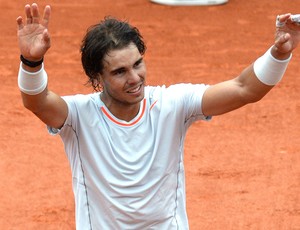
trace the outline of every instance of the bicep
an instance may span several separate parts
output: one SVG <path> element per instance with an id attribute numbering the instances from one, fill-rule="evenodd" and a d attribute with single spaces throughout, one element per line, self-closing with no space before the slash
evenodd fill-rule
<path id="1" fill-rule="evenodd" d="M 202 110 L 204 115 L 209 116 L 214 116 L 223 114 L 232 111 L 241 107 L 249 103 L 255 102 L 261 99 L 266 93 L 270 91 L 272 87 L 266 85 L 260 82 L 255 75 L 253 69 L 252 65 L 247 68 L 237 77 L 231 80 L 225 81 L 212 86 L 207 89 L 203 96 L 202 105 Z"/>
<path id="2" fill-rule="evenodd" d="M 242 98 L 239 94 L 240 94 L 239 87 L 235 81 L 233 80 L 229 80 L 231 81 L 227 81 L 219 83 L 215 85 L 210 86 L 205 92 L 203 96 L 202 103 L 202 110 L 204 115 L 209 116 L 214 116 L 223 114 L 231 111 L 244 105 Z"/>
<path id="3" fill-rule="evenodd" d="M 31 96 L 26 94 L 22 93 L 23 102 L 25 107 L 30 110 L 43 122 L 47 125 L 54 128 L 61 128 L 63 125 L 67 117 L 68 113 L 68 107 L 66 102 L 58 95 L 51 91 L 47 90 L 45 90 L 45 91 L 38 95 Z"/>

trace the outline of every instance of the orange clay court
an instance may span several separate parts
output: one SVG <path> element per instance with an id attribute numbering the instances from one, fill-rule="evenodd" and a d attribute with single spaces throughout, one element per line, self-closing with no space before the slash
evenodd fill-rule
<path id="1" fill-rule="evenodd" d="M 256 104 L 249 105 L 237 111 L 218 117 L 209 122 L 199 122 L 190 128 L 186 139 L 185 156 L 187 195 L 187 206 L 191 230 L 300 230 L 300 51 L 298 47 L 287 70 L 285 77 L 266 97 Z M 52 46 L 45 59 L 45 65 L 49 78 L 49 88 L 61 95 L 84 93 L 89 93 L 92 89 L 85 86 L 86 78 L 81 67 L 79 48 L 83 36 L 89 26 L 96 23 L 106 15 L 111 15 L 127 20 L 139 28 L 145 39 L 148 48 L 145 58 L 148 69 L 148 84 L 157 85 L 184 82 L 213 84 L 234 77 L 269 48 L 273 42 L 276 15 L 284 13 L 300 13 L 300 0 L 229 0 L 229 4 L 218 6 L 175 7 L 152 4 L 147 0 L 89 0 L 85 1 L 73 0 L 41 0 L 37 2 L 43 9 L 46 3 L 52 6 L 52 16 L 49 29 L 52 37 Z M 16 36 L 16 18 L 24 13 L 25 0 L 0 1 L 1 14 L 0 35 L 0 102 L 1 106 L 0 115 L 0 179 L 0 229 L 11 230 L 68 230 L 75 229 L 74 210 L 74 201 L 71 182 L 71 173 L 60 138 L 48 135 L 46 128 L 39 120 L 23 107 L 17 85 L 17 75 L 20 62 Z"/>

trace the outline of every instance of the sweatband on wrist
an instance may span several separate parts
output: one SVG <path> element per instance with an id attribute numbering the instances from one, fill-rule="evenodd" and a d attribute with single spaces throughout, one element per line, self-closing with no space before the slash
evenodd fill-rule
<path id="1" fill-rule="evenodd" d="M 30 95 L 36 95 L 40 93 L 47 87 L 48 79 L 46 71 L 44 70 L 44 66 L 42 63 L 42 67 L 39 71 L 35 72 L 29 72 L 23 69 L 22 64 L 22 62 L 20 65 L 18 77 L 18 85 L 20 90 L 24 93 Z"/>
<path id="2" fill-rule="evenodd" d="M 282 78 L 287 68 L 288 64 L 291 59 L 292 55 L 287 59 L 283 60 L 279 60 L 273 57 L 271 53 L 271 47 L 264 55 L 257 59 L 254 63 L 254 70 L 255 74 L 259 80 L 263 83 L 267 85 L 272 86 L 276 85 Z"/>

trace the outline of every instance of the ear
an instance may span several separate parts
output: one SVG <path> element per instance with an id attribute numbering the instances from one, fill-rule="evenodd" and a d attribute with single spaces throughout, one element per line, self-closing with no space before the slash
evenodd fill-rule
<path id="1" fill-rule="evenodd" d="M 103 77 L 99 72 L 98 77 L 98 81 L 97 79 L 99 87 L 99 88 L 103 90 L 102 91 L 104 90 L 104 82 Z"/>
<path id="2" fill-rule="evenodd" d="M 103 86 L 103 76 L 100 74 L 98 74 L 98 81 L 99 85 L 101 85 L 102 88 Z"/>

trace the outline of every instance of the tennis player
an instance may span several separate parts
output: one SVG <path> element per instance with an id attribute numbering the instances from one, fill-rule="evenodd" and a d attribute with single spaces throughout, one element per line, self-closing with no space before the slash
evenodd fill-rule
<path id="1" fill-rule="evenodd" d="M 83 68 L 96 93 L 61 96 L 49 89 L 48 78 L 43 61 L 52 42 L 48 28 L 51 11 L 50 6 L 46 6 L 41 16 L 36 3 L 25 6 L 25 18 L 17 17 L 18 30 L 17 34 L 21 59 L 18 78 L 18 85 L 20 89 L 24 106 L 31 111 L 43 122 L 47 125 L 50 133 L 59 135 L 63 141 L 72 172 L 73 188 L 76 207 L 76 230 L 121 229 L 152 229 L 165 230 L 189 228 L 186 207 L 185 180 L 183 157 L 184 141 L 188 128 L 196 121 L 202 120 L 206 121 L 215 116 L 235 110 L 247 104 L 259 101 L 281 80 L 292 57 L 292 52 L 298 45 L 300 38 L 300 27 L 290 14 L 279 15 L 276 21 L 276 36 L 273 44 L 266 44 L 267 48 L 265 53 L 242 71 L 237 77 L 214 85 L 198 84 L 176 84 L 169 86 L 145 86 L 147 73 L 144 57 L 146 46 L 138 29 L 124 21 L 109 17 L 88 29 L 81 46 L 81 56 Z"/>

